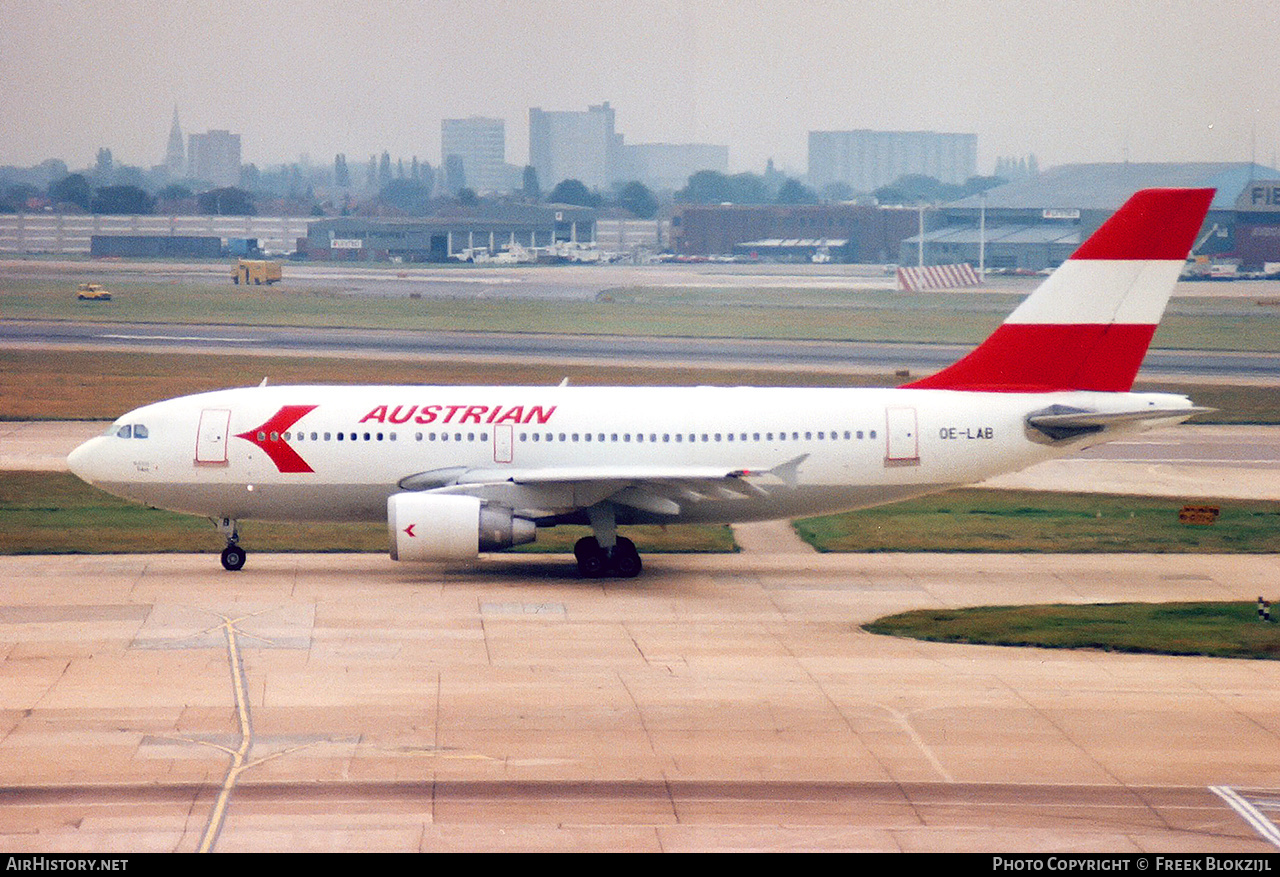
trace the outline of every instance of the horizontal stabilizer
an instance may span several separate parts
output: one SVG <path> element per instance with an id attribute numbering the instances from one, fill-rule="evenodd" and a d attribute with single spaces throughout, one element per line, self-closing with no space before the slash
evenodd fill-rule
<path id="1" fill-rule="evenodd" d="M 1185 420 L 1195 415 L 1216 410 L 1212 408 L 1195 406 L 1170 408 L 1159 408 L 1149 407 L 1116 412 L 1089 411 L 1054 405 L 1048 409 L 1030 414 L 1026 419 L 1027 424 L 1054 440 L 1064 440 L 1100 432 L 1107 427 L 1133 422 L 1168 419 Z"/>

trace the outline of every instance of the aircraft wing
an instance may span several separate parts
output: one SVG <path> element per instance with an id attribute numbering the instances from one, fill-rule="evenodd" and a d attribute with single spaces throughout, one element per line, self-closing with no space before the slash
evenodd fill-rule
<path id="1" fill-rule="evenodd" d="M 749 498 L 768 494 L 771 488 L 796 484 L 799 465 L 807 458 L 806 454 L 770 468 L 690 466 L 636 466 L 554 467 L 517 469 L 461 468 L 438 469 L 410 476 L 398 482 L 401 489 L 470 496 L 504 505 L 533 518 L 568 513 L 605 501 L 661 516 L 677 517 L 685 503 Z"/>

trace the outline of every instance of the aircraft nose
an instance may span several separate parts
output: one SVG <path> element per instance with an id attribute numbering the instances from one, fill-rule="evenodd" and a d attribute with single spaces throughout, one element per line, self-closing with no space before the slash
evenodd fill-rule
<path id="1" fill-rule="evenodd" d="M 102 437 L 95 437 L 81 444 L 70 453 L 67 459 L 68 466 L 72 473 L 88 483 L 93 484 L 98 480 L 101 467 L 101 454 L 98 449 L 102 441 Z"/>

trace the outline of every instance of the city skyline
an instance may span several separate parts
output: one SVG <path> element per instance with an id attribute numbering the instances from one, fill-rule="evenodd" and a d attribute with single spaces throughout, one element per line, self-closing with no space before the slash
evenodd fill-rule
<path id="1" fill-rule="evenodd" d="M 731 171 L 760 170 L 771 157 L 780 168 L 804 172 L 808 133 L 817 130 L 967 131 L 978 134 L 978 173 L 990 173 L 998 156 L 1036 153 L 1044 166 L 1080 161 L 1273 160 L 1280 137 L 1280 90 L 1264 53 L 1274 7 L 1252 0 L 1218 8 L 1190 2 L 959 2 L 943 5 L 906 0 L 890 8 L 850 9 L 845 4 L 742 0 L 733 3 L 599 0 L 590 6 L 561 2 L 374 3 L 341 20 L 319 21 L 293 0 L 267 4 L 237 0 L 195 8 L 112 0 L 92 5 L 0 0 L 0 82 L 9 123 L 0 132 L 0 164 L 29 166 L 51 157 L 85 168 L 101 146 L 112 149 L 117 162 L 148 168 L 162 163 L 175 103 L 185 131 L 226 130 L 241 133 L 243 161 L 265 166 L 296 161 L 303 153 L 320 165 L 342 152 L 352 161 L 383 152 L 440 163 L 441 120 L 483 116 L 505 121 L 509 163 L 528 163 L 528 110 L 576 110 L 610 101 L 629 143 L 727 143 Z"/>

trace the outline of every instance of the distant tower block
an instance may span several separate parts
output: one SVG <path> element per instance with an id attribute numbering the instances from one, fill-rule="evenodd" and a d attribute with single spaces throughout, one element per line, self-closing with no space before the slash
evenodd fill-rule
<path id="1" fill-rule="evenodd" d="M 186 160 L 183 137 L 180 126 L 177 105 L 175 104 L 171 129 L 169 137 L 164 165 L 171 178 L 178 178 L 183 176 L 186 165 Z"/>
<path id="2" fill-rule="evenodd" d="M 187 155 L 189 174 L 192 178 L 221 187 L 238 185 L 241 163 L 241 148 L 240 135 L 224 130 L 211 130 L 205 134 L 189 134 Z"/>

